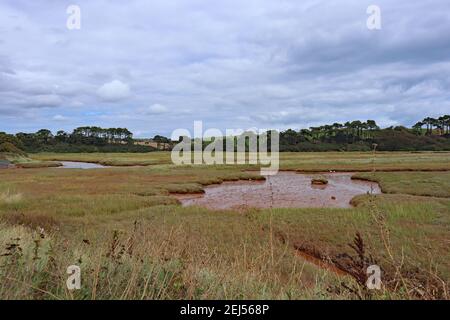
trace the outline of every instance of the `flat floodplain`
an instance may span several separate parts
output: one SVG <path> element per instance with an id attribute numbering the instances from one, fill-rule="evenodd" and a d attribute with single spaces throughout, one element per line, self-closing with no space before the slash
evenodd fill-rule
<path id="1" fill-rule="evenodd" d="M 441 171 L 450 170 L 450 152 L 377 152 L 375 156 L 370 152 L 282 152 L 280 155 L 280 168 L 283 170 L 288 170 L 311 171 L 316 172 L 333 170 L 338 171 L 370 171 L 374 168 L 379 171 Z M 171 164 L 171 159 L 170 152 L 153 152 L 151 153 L 86 153 L 82 154 L 78 153 L 41 153 L 33 155 L 33 159 L 44 161 L 61 161 L 92 162 L 104 165 L 117 166 L 145 166 L 159 164 Z"/>
<path id="2" fill-rule="evenodd" d="M 352 177 L 378 183 L 383 193 L 375 195 L 361 194 L 351 199 L 352 206 L 347 208 L 245 208 L 222 210 L 211 210 L 197 206 L 182 206 L 175 194 L 202 194 L 208 186 L 236 180 L 262 180 L 256 167 L 248 166 L 172 166 L 169 152 L 156 152 L 143 154 L 36 154 L 30 156 L 36 161 L 64 161 L 97 163 L 114 167 L 84 170 L 54 168 L 0 169 L 0 298 L 50 299 L 65 298 L 90 299 L 320 299 L 354 299 L 367 294 L 376 299 L 419 299 L 448 298 L 448 285 L 450 278 L 450 257 L 448 246 L 450 239 L 450 152 L 390 153 L 336 152 L 326 153 L 281 153 L 281 169 L 300 172 L 321 172 L 332 171 L 355 172 Z M 353 276 L 358 253 L 348 245 L 358 239 L 362 239 L 364 259 L 372 258 L 383 269 L 384 285 L 382 290 L 368 293 L 362 290 Z M 83 290 L 68 292 L 65 286 L 67 266 L 78 264 L 83 271 Z M 356 293 L 346 288 L 357 288 Z"/>

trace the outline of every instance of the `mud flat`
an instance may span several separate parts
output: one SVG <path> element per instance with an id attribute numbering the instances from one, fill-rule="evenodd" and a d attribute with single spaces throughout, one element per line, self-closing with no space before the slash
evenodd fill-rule
<path id="1" fill-rule="evenodd" d="M 355 196 L 368 193 L 378 194 L 382 191 L 377 183 L 351 179 L 353 172 L 320 174 L 328 180 L 327 185 L 314 185 L 310 182 L 317 175 L 311 174 L 300 174 L 292 172 L 280 172 L 276 175 L 270 176 L 264 182 L 250 182 L 246 181 L 228 182 L 218 185 L 206 186 L 204 194 L 175 195 L 181 202 L 183 206 L 197 205 L 211 209 L 267 208 L 294 208 L 301 207 L 322 208 L 326 207 L 335 208 L 346 208 L 351 207 L 350 200 Z"/>

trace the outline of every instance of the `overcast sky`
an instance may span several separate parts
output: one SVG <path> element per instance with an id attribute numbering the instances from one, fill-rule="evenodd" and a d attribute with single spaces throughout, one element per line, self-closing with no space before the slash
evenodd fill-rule
<path id="1" fill-rule="evenodd" d="M 228 128 L 301 128 L 328 123 L 373 119 L 383 126 L 402 124 L 410 125 L 426 116 L 437 116 L 450 112 L 450 0 L 417 1 L 405 0 L 374 1 L 356 0 L 328 1 L 270 0 L 163 0 L 122 1 L 0 0 L 0 131 L 15 132 L 31 132 L 42 128 L 71 130 L 76 126 L 128 127 L 138 138 L 162 134 L 169 135 L 176 128 L 192 129 L 194 120 L 203 120 L 205 127 Z M 382 30 L 368 30 L 366 8 L 373 3 L 381 8 Z M 81 30 L 69 30 L 66 26 L 68 15 L 65 10 L 72 3 L 81 8 Z"/>

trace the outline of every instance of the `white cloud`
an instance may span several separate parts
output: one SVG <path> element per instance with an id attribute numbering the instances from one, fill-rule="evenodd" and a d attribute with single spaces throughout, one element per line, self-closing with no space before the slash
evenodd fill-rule
<path id="1" fill-rule="evenodd" d="M 112 101 L 110 102 L 121 100 L 127 98 L 130 94 L 130 90 L 129 86 L 125 83 L 124 83 L 119 80 L 114 80 L 112 81 L 104 84 L 99 88 L 97 92 L 101 99 L 105 101 Z"/>
<path id="2" fill-rule="evenodd" d="M 156 104 L 151 105 L 151 106 L 140 109 L 140 112 L 143 114 L 150 115 L 163 114 L 168 112 L 169 110 L 165 105 L 157 104 Z"/>
<path id="3" fill-rule="evenodd" d="M 55 121 L 65 121 L 69 120 L 69 118 L 62 115 L 56 115 L 51 118 Z"/>

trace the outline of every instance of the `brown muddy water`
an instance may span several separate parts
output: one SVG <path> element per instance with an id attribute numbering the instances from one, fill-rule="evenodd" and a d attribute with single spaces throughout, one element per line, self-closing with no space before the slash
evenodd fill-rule
<path id="1" fill-rule="evenodd" d="M 322 208 L 326 207 L 335 208 L 346 208 L 351 207 L 350 200 L 355 196 L 368 193 L 379 194 L 381 190 L 377 183 L 351 179 L 352 173 L 301 174 L 293 172 L 280 172 L 276 175 L 267 177 L 266 181 L 261 182 L 249 181 L 226 182 L 222 184 L 205 187 L 205 194 L 176 195 L 184 207 L 193 205 L 205 207 L 211 209 L 233 209 L 256 208 Z M 327 185 L 319 186 L 311 184 L 311 179 L 318 176 L 325 177 L 328 181 Z"/>

